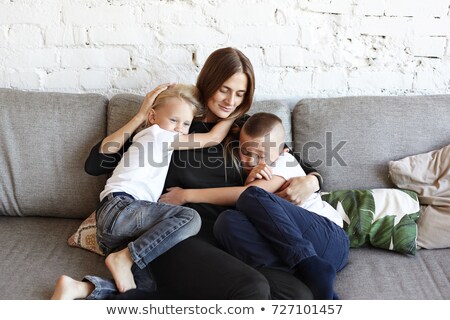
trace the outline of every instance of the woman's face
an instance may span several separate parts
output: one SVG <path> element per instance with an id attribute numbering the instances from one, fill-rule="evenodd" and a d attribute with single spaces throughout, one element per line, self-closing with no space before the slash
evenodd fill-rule
<path id="1" fill-rule="evenodd" d="M 243 102 L 247 89 L 248 80 L 246 74 L 239 72 L 228 78 L 216 92 L 207 101 L 208 112 L 205 118 L 206 121 L 211 122 L 226 118 Z"/>

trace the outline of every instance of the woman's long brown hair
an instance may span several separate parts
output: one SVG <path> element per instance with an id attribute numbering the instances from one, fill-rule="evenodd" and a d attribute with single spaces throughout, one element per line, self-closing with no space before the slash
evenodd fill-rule
<path id="1" fill-rule="evenodd" d="M 237 118 L 246 113 L 252 105 L 255 87 L 255 77 L 253 67 L 249 59 L 238 49 L 228 47 L 219 49 L 210 54 L 205 63 L 197 79 L 196 87 L 200 90 L 201 98 L 201 102 L 207 107 L 208 100 L 216 93 L 227 79 L 237 73 L 244 73 L 247 77 L 247 89 L 243 101 L 229 116 Z M 239 167 L 238 159 L 233 149 L 232 141 L 239 138 L 239 127 L 234 123 L 223 143 L 224 149 L 225 173 L 227 166 L 227 155 L 231 155 L 233 164 L 237 170 Z"/>
<path id="2" fill-rule="evenodd" d="M 197 79 L 196 85 L 201 94 L 201 101 L 206 107 L 208 101 L 224 83 L 228 79 L 235 74 L 242 72 L 247 76 L 247 89 L 242 103 L 231 113 L 230 117 L 238 117 L 244 114 L 250 109 L 253 99 L 255 87 L 255 79 L 253 67 L 250 61 L 242 52 L 234 48 L 229 47 L 219 49 L 210 54 L 205 63 Z"/>

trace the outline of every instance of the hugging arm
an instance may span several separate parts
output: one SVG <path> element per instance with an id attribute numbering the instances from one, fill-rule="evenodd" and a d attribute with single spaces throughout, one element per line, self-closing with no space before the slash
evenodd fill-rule
<path id="1" fill-rule="evenodd" d="M 323 180 L 320 174 L 309 164 L 305 162 L 295 153 L 289 151 L 296 159 L 306 174 L 306 176 L 300 176 L 291 178 L 287 180 L 276 194 L 278 196 L 282 198 L 295 204 L 301 204 L 313 194 L 313 193 L 318 192 L 322 189 Z"/>
<path id="2" fill-rule="evenodd" d="M 294 177 L 287 180 L 276 194 L 280 197 L 295 204 L 301 204 L 307 199 L 314 193 L 320 191 L 319 179 L 321 179 L 320 175 L 318 176 L 314 173 L 310 173 L 309 175 L 303 176 Z"/>
<path id="3" fill-rule="evenodd" d="M 241 194 L 250 186 L 256 186 L 272 193 L 279 189 L 286 180 L 280 176 L 271 176 L 271 179 L 257 178 L 244 186 L 226 187 L 195 189 L 184 189 L 176 187 L 167 189 L 170 191 L 161 196 L 160 201 L 163 202 L 176 205 L 182 205 L 186 203 L 207 203 L 225 206 L 235 206 L 236 203 Z M 265 166 L 259 167 L 255 167 L 249 175 L 255 175 L 259 172 L 268 172 L 264 169 L 269 167 Z"/>
<path id="4" fill-rule="evenodd" d="M 85 170 L 88 174 L 96 176 L 112 172 L 119 162 L 124 152 L 127 150 L 131 143 L 131 138 L 136 130 L 146 121 L 149 112 L 156 98 L 160 93 L 168 88 L 170 84 L 166 83 L 159 86 L 147 94 L 137 114 L 123 126 L 119 129 L 106 137 L 100 142 L 93 147 L 85 163 Z"/>
<path id="5" fill-rule="evenodd" d="M 128 148 L 131 143 L 130 141 L 125 142 L 124 147 L 117 152 L 109 154 L 101 153 L 100 148 L 103 141 L 99 141 L 92 149 L 88 157 L 85 162 L 85 172 L 90 175 L 97 176 L 110 173 L 114 170 L 117 165 L 122 157 L 124 151 Z"/>
<path id="6" fill-rule="evenodd" d="M 219 144 L 225 138 L 229 131 L 235 119 L 233 118 L 229 118 L 221 121 L 216 124 L 209 132 L 203 133 L 194 133 L 187 135 L 178 135 L 175 140 L 172 144 L 172 147 L 177 150 L 195 149 L 198 148 L 211 147 Z"/>
<path id="7" fill-rule="evenodd" d="M 118 130 L 105 138 L 103 140 L 100 146 L 99 151 L 101 153 L 115 153 L 119 151 L 125 143 L 142 124 L 147 120 L 149 111 L 150 111 L 154 102 L 156 98 L 160 93 L 168 88 L 170 84 L 166 83 L 159 86 L 147 94 L 137 114 L 126 124 Z"/>

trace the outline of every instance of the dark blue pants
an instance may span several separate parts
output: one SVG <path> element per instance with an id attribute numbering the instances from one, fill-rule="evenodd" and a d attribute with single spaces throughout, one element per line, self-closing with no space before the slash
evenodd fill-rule
<path id="1" fill-rule="evenodd" d="M 222 213 L 217 220 L 214 227 L 214 234 L 222 246 L 230 253 L 253 267 L 276 267 L 292 269 L 304 259 L 316 255 L 324 259 L 332 265 L 337 272 L 347 264 L 349 251 L 349 240 L 344 230 L 333 222 L 326 218 L 304 209 L 260 188 L 250 187 L 239 198 L 236 205 L 236 210 L 228 210 Z"/>

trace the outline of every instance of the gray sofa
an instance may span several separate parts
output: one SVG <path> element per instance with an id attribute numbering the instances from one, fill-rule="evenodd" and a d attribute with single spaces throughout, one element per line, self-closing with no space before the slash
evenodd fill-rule
<path id="1" fill-rule="evenodd" d="M 99 194 L 104 185 L 106 177 L 91 177 L 84 172 L 84 161 L 93 145 L 108 133 L 118 128 L 134 114 L 142 100 L 140 96 L 120 94 L 109 100 L 100 94 L 37 93 L 6 89 L 0 89 L 0 229 L 0 299 L 46 299 L 50 297 L 57 277 L 64 273 L 80 279 L 85 274 L 108 275 L 102 257 L 82 249 L 69 247 L 65 241 L 95 208 Z M 392 187 L 388 177 L 387 161 L 442 147 L 450 142 L 450 96 L 438 96 L 394 97 L 354 97 L 300 100 L 292 111 L 281 101 L 261 101 L 254 104 L 252 112 L 263 110 L 274 112 L 281 116 L 293 141 L 294 149 L 315 164 L 325 179 L 324 190 L 359 188 Z M 434 250 L 419 250 L 415 257 L 373 248 L 351 249 L 349 265 L 339 273 L 336 282 L 336 290 L 342 299 L 450 299 L 450 249 Z"/>

